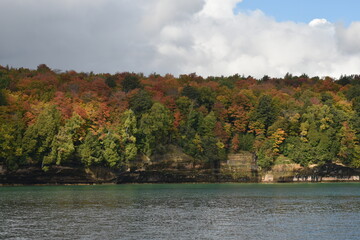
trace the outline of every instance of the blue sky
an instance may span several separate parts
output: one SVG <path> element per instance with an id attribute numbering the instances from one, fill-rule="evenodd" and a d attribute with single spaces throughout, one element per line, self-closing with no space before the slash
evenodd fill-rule
<path id="1" fill-rule="evenodd" d="M 360 21 L 360 16 L 359 12 L 360 6 L 360 0 L 244 0 L 237 5 L 235 12 L 241 11 L 254 10 L 258 9 L 265 13 L 266 15 L 274 17 L 278 21 L 288 21 L 303 22 L 307 23 L 316 18 L 324 18 L 333 23 L 341 22 L 347 25 L 354 21 Z"/>

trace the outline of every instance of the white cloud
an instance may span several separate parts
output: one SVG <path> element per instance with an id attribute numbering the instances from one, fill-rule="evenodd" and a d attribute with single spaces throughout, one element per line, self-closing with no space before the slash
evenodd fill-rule
<path id="1" fill-rule="evenodd" d="M 360 58 L 360 54 L 348 53 L 348 47 L 353 51 L 359 49 L 358 39 L 359 35 L 357 30 L 360 25 L 354 24 L 347 28 L 340 28 L 324 19 L 315 19 L 308 24 L 291 22 L 279 22 L 259 11 L 247 13 L 241 12 L 235 16 L 232 10 L 237 1 L 228 1 L 224 6 L 220 0 L 208 0 L 205 4 L 203 9 L 198 13 L 193 15 L 191 19 L 185 19 L 183 23 L 169 24 L 163 28 L 177 28 L 177 32 L 183 32 L 182 36 L 187 36 L 191 41 L 184 44 L 178 43 L 173 38 L 169 42 L 166 35 L 161 35 L 161 41 L 156 42 L 157 49 L 161 49 L 164 44 L 170 49 L 182 49 L 178 57 L 176 72 L 196 72 L 202 75 L 229 75 L 237 73 L 260 77 L 266 74 L 273 76 L 282 76 L 288 72 L 296 74 L 306 73 L 310 75 L 317 75 L 321 76 L 330 75 L 337 77 L 343 74 L 359 73 L 360 69 L 357 64 Z M 175 51 L 164 52 L 158 50 L 159 67 L 163 62 L 171 61 Z"/>
<path id="2" fill-rule="evenodd" d="M 35 68 L 39 63 L 45 63 L 54 68 L 101 72 L 131 71 L 149 73 L 153 72 L 178 74 L 194 72 L 205 76 L 212 75 L 228 75 L 236 73 L 261 77 L 266 74 L 273 76 L 282 76 L 286 73 L 317 75 L 321 76 L 328 75 L 337 77 L 343 74 L 360 73 L 360 22 L 354 22 L 348 27 L 331 23 L 324 19 L 315 19 L 309 23 L 279 22 L 259 11 L 234 13 L 233 9 L 240 0 L 136 0 L 79 0 L 75 1 L 39 0 L 2 0 L 0 4 L 0 26 L 2 33 L 0 40 L 0 64 Z"/>
<path id="3" fill-rule="evenodd" d="M 238 0 L 205 0 L 205 3 L 202 9 L 199 13 L 200 17 L 208 17 L 216 19 L 226 18 L 230 18 L 233 17 L 233 10 L 238 2 L 242 2 Z"/>
<path id="4" fill-rule="evenodd" d="M 338 26 L 337 30 L 340 50 L 344 51 L 344 55 L 350 55 L 355 57 L 359 57 L 360 53 L 360 22 L 354 22 L 347 28 L 346 28 L 342 26 Z"/>
<path id="5" fill-rule="evenodd" d="M 332 24 L 325 19 L 323 18 L 321 19 L 312 19 L 314 20 L 310 21 L 309 26 L 314 27 L 322 27 L 331 25 Z"/>

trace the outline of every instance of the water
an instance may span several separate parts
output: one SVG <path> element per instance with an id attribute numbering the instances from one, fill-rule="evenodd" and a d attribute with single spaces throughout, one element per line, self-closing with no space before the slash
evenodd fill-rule
<path id="1" fill-rule="evenodd" d="M 83 186 L 46 186 L 0 187 L 0 239 L 163 239 L 326 239 L 360 239 L 360 183 L 321 183 L 319 184 L 174 184 Z"/>

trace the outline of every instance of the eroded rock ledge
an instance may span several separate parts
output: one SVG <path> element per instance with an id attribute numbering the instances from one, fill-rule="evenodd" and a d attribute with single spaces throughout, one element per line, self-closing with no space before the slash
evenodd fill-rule
<path id="1" fill-rule="evenodd" d="M 126 172 L 115 171 L 104 167 L 90 167 L 92 168 L 76 167 L 52 166 L 48 171 L 44 171 L 39 167 L 30 166 L 14 171 L 9 171 L 5 167 L 0 165 L 0 184 L 90 184 L 113 183 L 121 184 L 124 183 L 178 183 L 201 182 L 263 182 L 267 183 L 282 182 L 360 182 L 360 169 L 355 169 L 333 163 L 320 166 L 303 167 L 290 161 L 284 157 L 281 162 L 276 163 L 270 171 L 261 171 L 256 164 L 256 158 L 252 153 L 246 152 L 242 152 L 238 154 L 229 154 L 227 162 L 224 162 L 215 170 L 199 165 L 197 161 L 185 154 L 178 147 L 170 147 L 166 153 L 162 155 L 157 155 L 144 159 L 144 156 L 140 156 L 136 161 L 132 163 L 132 167 Z"/>
<path id="2" fill-rule="evenodd" d="M 32 167 L 22 168 L 15 171 L 7 171 L 4 167 L 0 167 L 0 184 L 22 184 L 26 185 L 37 184 L 84 184 L 107 183 L 115 183 L 117 178 L 117 173 L 109 169 L 98 167 L 86 168 L 78 167 L 74 167 L 54 166 L 50 167 L 48 171 L 44 171 L 39 167 L 30 166 Z"/>

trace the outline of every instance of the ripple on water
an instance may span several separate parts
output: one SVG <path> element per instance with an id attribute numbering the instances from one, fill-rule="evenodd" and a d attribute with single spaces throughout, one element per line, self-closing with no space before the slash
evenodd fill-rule
<path id="1" fill-rule="evenodd" d="M 0 239 L 10 238 L 43 239 L 317 239 L 357 239 L 360 234 L 360 184 L 291 184 L 274 185 L 252 184 L 182 184 L 91 186 L 15 187 L 0 188 Z"/>

